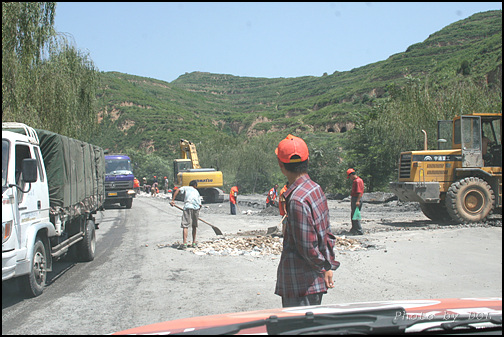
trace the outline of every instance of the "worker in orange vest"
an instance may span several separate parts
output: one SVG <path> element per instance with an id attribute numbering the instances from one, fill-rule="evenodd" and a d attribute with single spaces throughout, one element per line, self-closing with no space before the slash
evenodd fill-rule
<path id="1" fill-rule="evenodd" d="M 266 207 L 273 206 L 275 205 L 275 201 L 277 197 L 277 194 L 278 184 L 275 184 L 275 186 L 269 190 L 266 200 Z"/>
<path id="2" fill-rule="evenodd" d="M 230 191 L 229 199 L 230 203 L 230 207 L 231 215 L 236 215 L 236 206 L 237 202 L 238 188 L 237 186 L 233 186 Z"/>
<path id="3" fill-rule="evenodd" d="M 139 180 L 135 177 L 134 178 L 134 182 L 133 187 L 135 191 L 135 193 L 139 193 L 140 185 L 140 184 Z"/>
<path id="4" fill-rule="evenodd" d="M 283 194 L 287 189 L 287 187 L 288 183 L 283 186 L 279 193 L 279 211 L 281 216 L 283 217 L 286 213 L 286 207 L 285 198 Z"/>
<path id="5" fill-rule="evenodd" d="M 287 215 L 286 208 L 286 200 L 283 194 L 287 189 L 288 187 L 288 181 L 282 188 L 279 193 L 278 201 L 279 205 L 279 212 L 282 217 L 281 226 L 282 224 L 282 234 L 286 233 L 285 232 L 285 228 L 287 220 L 286 219 Z"/>

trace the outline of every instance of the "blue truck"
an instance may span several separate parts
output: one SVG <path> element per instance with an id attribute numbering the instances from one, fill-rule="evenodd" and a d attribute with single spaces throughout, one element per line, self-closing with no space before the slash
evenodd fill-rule
<path id="1" fill-rule="evenodd" d="M 130 209 L 132 206 L 133 199 L 136 195 L 134 188 L 134 177 L 131 165 L 131 160 L 127 155 L 119 154 L 115 154 L 113 155 L 105 155 L 105 205 L 108 205 L 116 203 L 120 203 L 120 205 Z"/>

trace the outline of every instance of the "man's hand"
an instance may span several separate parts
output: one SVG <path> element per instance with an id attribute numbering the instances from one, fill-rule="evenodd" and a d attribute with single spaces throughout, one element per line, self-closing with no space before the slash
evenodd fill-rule
<path id="1" fill-rule="evenodd" d="M 324 277 L 325 283 L 328 289 L 329 288 L 334 288 L 333 275 L 333 271 L 331 270 L 329 270 L 324 272 Z"/>

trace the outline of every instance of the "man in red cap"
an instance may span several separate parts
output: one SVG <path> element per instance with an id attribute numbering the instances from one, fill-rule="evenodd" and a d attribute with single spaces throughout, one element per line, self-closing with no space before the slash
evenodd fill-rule
<path id="1" fill-rule="evenodd" d="M 236 215 L 236 208 L 238 192 L 238 186 L 233 186 L 230 190 L 229 200 L 230 202 L 230 209 L 231 215 Z"/>
<path id="2" fill-rule="evenodd" d="M 306 143 L 300 138 L 290 135 L 281 141 L 275 151 L 281 172 L 285 175 L 288 181 L 288 189 L 283 193 L 285 197 L 287 217 L 283 242 L 283 248 L 277 272 L 277 279 L 275 293 L 282 297 L 282 307 L 317 305 L 321 304 L 322 296 L 330 288 L 334 288 L 333 277 L 333 271 L 339 267 L 340 263 L 335 260 L 334 246 L 335 238 L 330 230 L 329 215 L 327 200 L 320 186 L 310 179 L 307 173 L 309 158 L 309 152 Z"/>
<path id="3" fill-rule="evenodd" d="M 362 203 L 361 199 L 363 195 L 364 191 L 364 183 L 362 179 L 356 175 L 354 168 L 347 169 L 347 179 L 352 179 L 351 200 L 351 217 L 352 229 L 350 230 L 350 234 L 355 235 L 363 235 L 363 231 L 361 225 L 361 220 L 359 219 L 353 220 L 356 208 L 358 207 L 360 212 L 362 207 Z"/>

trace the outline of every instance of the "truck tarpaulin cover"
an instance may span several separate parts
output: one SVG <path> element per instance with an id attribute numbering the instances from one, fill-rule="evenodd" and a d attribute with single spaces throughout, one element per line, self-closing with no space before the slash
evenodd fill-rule
<path id="1" fill-rule="evenodd" d="M 102 148 L 81 141 L 44 130 L 37 130 L 42 154 L 48 179 L 50 206 L 53 214 L 67 215 L 72 216 L 96 211 L 103 203 L 105 196 L 104 186 L 105 174 L 105 166 L 104 153 Z"/>

